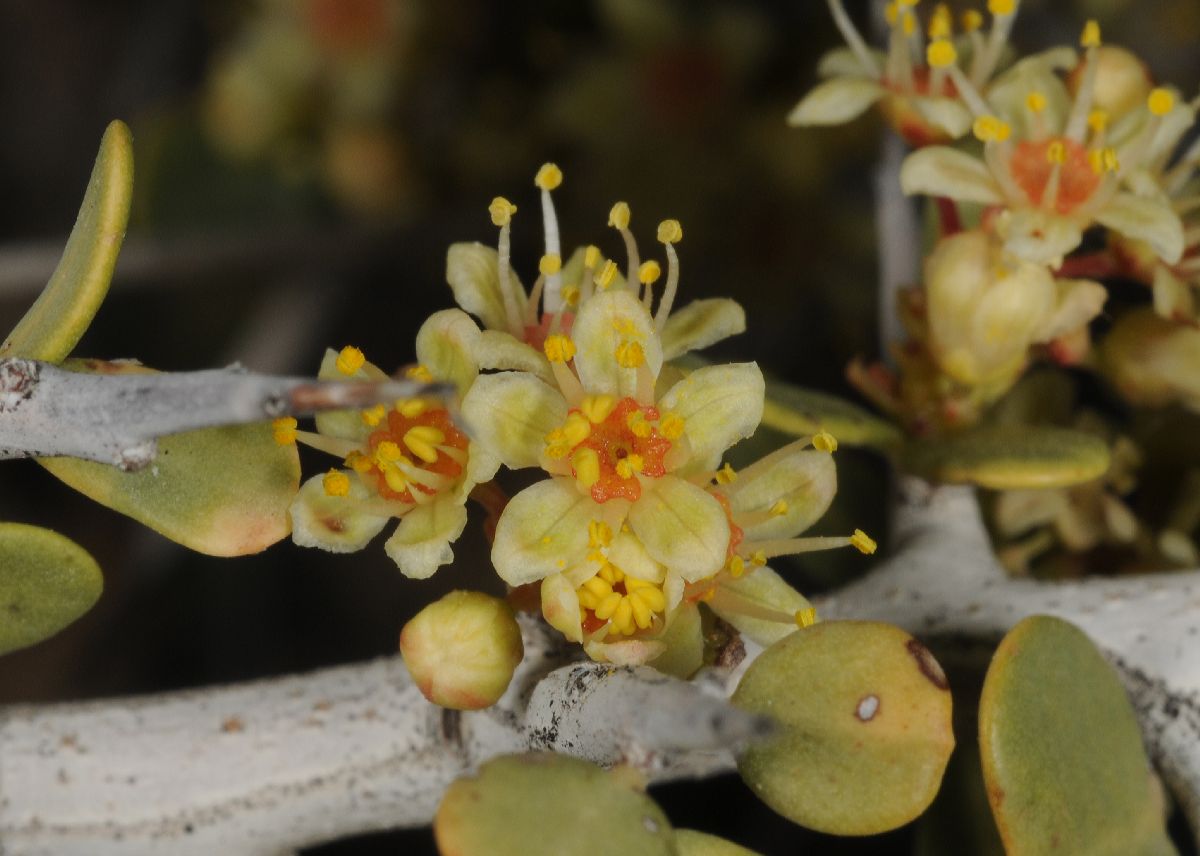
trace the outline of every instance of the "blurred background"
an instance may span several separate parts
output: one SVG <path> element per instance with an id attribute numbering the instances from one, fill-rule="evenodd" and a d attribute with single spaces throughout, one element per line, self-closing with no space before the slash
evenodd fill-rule
<path id="1" fill-rule="evenodd" d="M 109 299 L 76 353 L 96 357 L 133 357 L 168 371 L 207 368 L 238 361 L 259 371 L 312 374 L 326 346 L 357 345 L 385 369 L 411 361 L 414 332 L 427 314 L 452 303 L 444 276 L 445 248 L 456 240 L 495 241 L 486 206 L 498 194 L 517 203 L 513 250 L 519 270 L 532 271 L 542 250 L 533 173 L 547 159 L 559 163 L 567 178 L 555 196 L 566 247 L 594 242 L 618 255 L 620 238 L 604 225 L 612 202 L 628 200 L 645 254 L 659 219 L 677 217 L 683 224 L 681 299 L 731 294 L 746 307 L 751 332 L 715 348 L 717 356 L 751 360 L 789 380 L 850 396 L 841 371 L 853 356 L 877 357 L 872 170 L 883 132 L 874 117 L 831 130 L 789 130 L 783 117 L 813 82 L 819 55 L 841 43 L 823 3 L 720 0 L 519 0 L 500 4 L 481 0 L 110 0 L 7 0 L 0 8 L 0 227 L 0 325 L 13 326 L 49 275 L 74 218 L 102 132 L 111 118 L 127 120 L 135 135 L 136 171 L 133 220 Z M 425 584 L 404 580 L 378 545 L 346 557 L 279 545 L 258 556 L 225 560 L 196 555 L 74 493 L 29 461 L 5 464 L 0 519 L 52 526 L 92 551 L 106 573 L 106 592 L 96 609 L 58 638 L 0 660 L 0 703 L 52 701 L 140 693 L 263 677 L 394 653 L 400 626 L 418 607 L 453 587 L 497 588 L 480 527 L 472 525 L 455 551 L 460 560 Z M 1099 17 L 1107 39 L 1145 55 L 1156 76 L 1194 94 L 1200 77 L 1200 5 L 1193 0 L 1026 0 L 1014 40 L 1025 51 L 1076 40 L 1083 17 Z M 780 821 L 731 778 L 655 790 L 674 822 L 724 835 L 766 853 L 912 853 L 914 830 L 854 842 L 824 838 Z M 814 532 L 884 531 L 885 474 L 871 456 L 839 453 L 840 500 Z M 785 569 L 803 590 L 820 591 L 866 569 L 866 558 L 841 554 Z M 434 852 L 425 830 L 336 843 L 313 853 Z M 846 3 L 858 21 L 867 21 L 867 3 Z M 306 475 L 326 463 L 305 458 Z"/>

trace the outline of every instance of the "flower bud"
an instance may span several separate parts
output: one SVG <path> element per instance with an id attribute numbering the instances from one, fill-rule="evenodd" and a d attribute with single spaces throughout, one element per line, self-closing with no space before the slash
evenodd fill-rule
<path id="1" fill-rule="evenodd" d="M 1150 309 L 1130 313 L 1117 322 L 1103 344 L 1103 364 L 1105 372 L 1126 399 L 1136 405 L 1155 407 L 1178 403 L 1200 413 L 1200 329 L 1161 318 Z"/>
<path id="2" fill-rule="evenodd" d="M 400 648 L 405 664 L 422 694 L 431 702 L 448 708 L 471 710 L 488 707 L 502 696 L 523 656 L 523 646 L 520 630 L 511 607 L 504 601 L 479 592 L 455 591 L 424 608 L 404 626 L 400 638 Z"/>
<path id="3" fill-rule="evenodd" d="M 1092 108 L 1101 109 L 1115 119 L 1143 106 L 1153 86 L 1148 69 L 1143 61 L 1126 49 L 1110 45 L 1102 45 L 1096 53 L 1097 66 Z M 1074 97 L 1083 83 L 1085 64 L 1082 60 L 1068 75 L 1067 84 Z"/>

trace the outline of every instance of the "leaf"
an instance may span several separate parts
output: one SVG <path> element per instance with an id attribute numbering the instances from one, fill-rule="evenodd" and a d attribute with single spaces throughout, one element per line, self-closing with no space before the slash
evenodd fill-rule
<path id="1" fill-rule="evenodd" d="M 841 443 L 852 446 L 864 446 L 887 450 L 897 448 L 902 443 L 902 434 L 896 426 L 858 406 L 835 396 L 768 378 L 766 388 L 766 401 L 761 425 L 794 437 L 808 436 L 823 431 L 829 432 Z"/>
<path id="2" fill-rule="evenodd" d="M 477 775 L 457 780 L 448 788 L 434 819 L 434 836 L 442 856 L 526 856 L 540 852 L 557 856 L 595 856 L 602 853 L 674 856 L 674 830 L 658 806 L 619 771 L 606 771 L 582 760 L 549 753 L 501 756 L 483 764 Z"/>
<path id="3" fill-rule="evenodd" d="M 62 457 L 38 459 L 48 471 L 89 498 L 140 522 L 168 538 L 198 552 L 219 556 L 235 556 L 259 552 L 290 534 L 288 508 L 299 489 L 300 465 L 295 445 L 281 446 L 274 441 L 269 422 L 249 425 L 208 429 L 160 438 L 155 463 L 137 472 L 124 472 L 112 466 Z M 72 359 L 66 368 L 113 373 L 152 371 L 137 364 Z"/>
<path id="4" fill-rule="evenodd" d="M 692 830 L 677 830 L 675 836 L 676 845 L 679 856 L 758 856 L 755 852 L 729 841 L 715 836 Z"/>
<path id="5" fill-rule="evenodd" d="M 16 523 L 0 523 L 0 655 L 35 644 L 54 635 L 88 611 L 98 599 L 103 588 L 103 579 L 98 565 L 84 549 L 65 537 L 47 529 Z"/>
<path id="6" fill-rule="evenodd" d="M 802 826 L 837 835 L 870 835 L 893 829 L 919 816 L 935 796 L 954 743 L 951 716 L 951 698 L 943 672 L 928 650 L 901 629 L 878 622 L 823 622 L 795 632 L 769 648 L 749 667 L 732 700 L 742 708 L 776 717 L 782 728 L 780 735 L 749 747 L 738 761 L 742 778 L 769 807 Z"/>
<path id="7" fill-rule="evenodd" d="M 1096 479 L 1107 471 L 1110 461 L 1109 448 L 1102 439 L 1081 431 L 1047 426 L 1007 425 L 987 427 L 913 444 L 908 449 L 905 463 L 910 471 L 934 481 L 945 483 L 967 483 L 1000 490 L 1067 487 Z"/>
<path id="8" fill-rule="evenodd" d="M 1072 624 L 1050 616 L 1033 616 L 1017 624 L 999 645 L 985 679 L 980 705 L 979 736 L 984 776 L 991 805 L 1006 851 L 1010 856 L 1092 854 L 1175 854 L 1164 829 L 1162 800 L 1143 749 L 1137 721 L 1118 677 L 1086 635 Z"/>
<path id="9" fill-rule="evenodd" d="M 128 222 L 133 180 L 132 140 L 129 129 L 123 122 L 113 121 L 106 130 L 77 219 L 59 263 L 42 293 L 0 347 L 0 357 L 18 356 L 59 363 L 70 353 L 86 330 L 106 295 Z"/>

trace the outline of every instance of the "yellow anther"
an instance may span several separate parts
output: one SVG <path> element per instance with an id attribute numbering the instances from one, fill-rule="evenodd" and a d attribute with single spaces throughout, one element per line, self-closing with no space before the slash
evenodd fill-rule
<path id="1" fill-rule="evenodd" d="M 591 423 L 598 424 L 605 420 L 615 407 L 616 402 L 613 396 L 607 395 L 585 396 L 579 407 L 580 411 L 586 416 Z"/>
<path id="2" fill-rule="evenodd" d="M 1155 116 L 1164 116 L 1173 110 L 1175 103 L 1175 97 L 1169 90 L 1160 87 L 1152 90 L 1148 96 L 1147 105 L 1150 112 Z"/>
<path id="3" fill-rule="evenodd" d="M 552 334 L 546 338 L 543 347 L 546 358 L 552 362 L 563 363 L 568 362 L 574 357 L 576 350 L 574 343 L 568 336 L 561 334 Z"/>
<path id="4" fill-rule="evenodd" d="M 595 450 L 588 448 L 581 448 L 576 451 L 572 458 L 572 465 L 575 472 L 577 482 L 583 489 L 589 489 L 598 482 L 600 475 L 600 464 L 598 454 Z"/>
<path id="5" fill-rule="evenodd" d="M 864 532 L 860 529 L 856 529 L 850 539 L 850 544 L 863 553 L 869 555 L 875 553 L 877 549 L 877 543 Z"/>
<path id="6" fill-rule="evenodd" d="M 972 130 L 975 137 L 982 142 L 1003 142 L 1008 139 L 1011 133 L 1011 127 L 1004 121 L 993 115 L 985 115 L 977 118 L 973 123 Z"/>
<path id="7" fill-rule="evenodd" d="M 431 426 L 414 426 L 407 431 L 403 438 L 404 445 L 416 456 L 427 463 L 433 463 L 437 461 L 439 453 L 436 446 L 445 442 L 445 434 L 438 428 Z"/>
<path id="8" fill-rule="evenodd" d="M 1088 155 L 1089 162 L 1093 171 L 1098 175 L 1106 173 L 1117 172 L 1119 169 L 1119 160 L 1115 149 L 1109 148 L 1089 150 Z"/>
<path id="9" fill-rule="evenodd" d="M 715 587 L 711 587 L 700 595 L 699 600 L 706 602 L 710 602 L 714 599 L 716 592 Z"/>
<path id="10" fill-rule="evenodd" d="M 298 421 L 292 417 L 282 417 L 272 421 L 272 429 L 274 441 L 281 446 L 294 444 L 296 442 Z"/>
<path id="11" fill-rule="evenodd" d="M 780 499 L 770 507 L 769 513 L 773 516 L 783 516 L 787 514 L 789 510 L 789 506 L 785 499 Z"/>
<path id="12" fill-rule="evenodd" d="M 590 245 L 585 249 L 584 256 L 584 263 L 586 268 L 595 268 L 600 260 L 600 251 L 598 247 L 594 245 Z"/>
<path id="13" fill-rule="evenodd" d="M 331 469 L 323 478 L 322 482 L 325 494 L 334 497 L 343 497 L 349 495 L 350 485 L 350 480 L 346 474 L 336 469 Z"/>
<path id="14" fill-rule="evenodd" d="M 659 428 L 659 433 L 668 440 L 677 440 L 683 435 L 685 428 L 684 420 L 676 414 L 668 412 L 660 417 Z"/>
<path id="15" fill-rule="evenodd" d="M 650 436 L 652 429 L 651 425 L 647 421 L 644 414 L 639 410 L 629 413 L 626 419 L 626 427 L 637 437 L 642 438 L 646 438 Z"/>
<path id="16" fill-rule="evenodd" d="M 353 451 L 345 458 L 344 463 L 356 472 L 362 474 L 369 472 L 375 467 L 370 458 L 358 451 Z"/>
<path id="17" fill-rule="evenodd" d="M 824 452 L 831 453 L 837 450 L 838 446 L 838 442 L 833 435 L 825 431 L 821 431 L 813 437 L 812 443 L 815 449 Z"/>
<path id="18" fill-rule="evenodd" d="M 382 469 L 383 474 L 386 485 L 392 490 L 398 493 L 404 493 L 408 488 L 408 482 L 406 478 L 399 468 L 393 464 L 387 464 Z"/>
<path id="19" fill-rule="evenodd" d="M 818 620 L 815 608 L 810 606 L 800 610 L 795 613 L 795 622 L 799 628 L 804 629 L 813 626 Z"/>
<path id="20" fill-rule="evenodd" d="M 736 580 L 745 574 L 745 561 L 741 556 L 734 555 L 729 561 L 727 566 L 731 576 Z"/>
<path id="21" fill-rule="evenodd" d="M 619 230 L 623 230 L 628 229 L 631 218 L 631 211 L 629 205 L 623 201 L 619 201 L 613 205 L 609 212 L 608 225 Z"/>
<path id="22" fill-rule="evenodd" d="M 1025 102 L 1028 109 L 1034 113 L 1040 113 L 1047 107 L 1047 102 L 1044 94 L 1038 91 L 1032 91 L 1027 94 Z"/>
<path id="23" fill-rule="evenodd" d="M 601 620 L 607 620 L 613 616 L 623 599 L 622 595 L 616 592 L 612 592 L 601 601 L 594 611 L 597 618 Z"/>
<path id="24" fill-rule="evenodd" d="M 899 0 L 899 4 L 901 7 L 914 8 L 919 4 L 920 0 Z"/>
<path id="25" fill-rule="evenodd" d="M 566 441 L 565 432 L 561 429 L 555 429 L 545 435 L 545 452 L 548 457 L 554 460 L 564 459 L 574 446 Z"/>
<path id="26" fill-rule="evenodd" d="M 379 443 L 375 450 L 375 459 L 381 464 L 393 463 L 399 461 L 405 457 L 398 444 L 390 440 L 386 440 Z"/>
<path id="27" fill-rule="evenodd" d="M 718 484 L 725 485 L 733 483 L 737 478 L 737 473 L 727 461 L 721 469 L 716 472 L 715 478 Z"/>
<path id="28" fill-rule="evenodd" d="M 591 520 L 588 525 L 589 548 L 595 548 L 604 547 L 611 543 L 613 535 L 611 528 L 607 523 L 599 520 Z"/>
<path id="29" fill-rule="evenodd" d="M 553 163 L 544 163 L 538 171 L 535 177 L 534 182 L 536 186 L 543 190 L 552 191 L 561 185 L 563 179 L 563 175 L 559 167 Z"/>
<path id="30" fill-rule="evenodd" d="M 619 460 L 615 468 L 617 473 L 621 478 L 626 479 L 632 478 L 634 474 L 642 472 L 644 467 L 644 460 L 640 454 L 632 453 Z"/>
<path id="31" fill-rule="evenodd" d="M 994 16 L 1005 16 L 1014 14 L 1016 4 L 1016 0 L 988 0 L 987 7 L 989 12 Z"/>
<path id="32" fill-rule="evenodd" d="M 578 306 L 580 298 L 580 289 L 574 285 L 566 285 L 561 290 L 561 295 L 565 304 L 569 307 L 574 308 Z"/>
<path id="33" fill-rule="evenodd" d="M 906 36 L 912 36 L 916 31 L 916 26 L 917 24 L 915 15 L 910 12 L 905 12 L 902 19 L 902 30 Z"/>
<path id="34" fill-rule="evenodd" d="M 899 4 L 893 0 L 885 5 L 884 10 L 885 19 L 889 25 L 895 25 L 898 19 L 899 11 Z"/>
<path id="35" fill-rule="evenodd" d="M 1099 133 L 1103 131 L 1107 128 L 1110 118 L 1107 111 L 1099 108 L 1090 111 L 1088 118 L 1088 124 L 1093 133 Z"/>
<path id="36" fill-rule="evenodd" d="M 675 219 L 667 219 L 660 223 L 657 230 L 657 240 L 662 243 L 667 244 L 672 244 L 677 243 L 682 240 L 683 234 L 682 228 L 680 222 Z"/>
<path id="37" fill-rule="evenodd" d="M 935 8 L 928 27 L 928 36 L 932 39 L 940 39 L 950 37 L 952 33 L 953 19 L 948 6 L 944 3 L 939 3 Z"/>
<path id="38" fill-rule="evenodd" d="M 506 226 L 510 224 L 512 217 L 517 211 L 517 207 L 504 197 L 495 197 L 489 206 L 489 211 L 493 224 L 499 227 Z"/>
<path id="39" fill-rule="evenodd" d="M 1066 149 L 1064 143 L 1058 139 L 1048 144 L 1046 151 L 1046 159 L 1048 163 L 1060 165 L 1066 163 Z"/>
<path id="40" fill-rule="evenodd" d="M 931 42 L 927 48 L 926 55 L 928 66 L 935 68 L 945 68 L 954 64 L 957 60 L 957 52 L 952 42 L 947 39 L 938 39 Z"/>
<path id="41" fill-rule="evenodd" d="M 751 554 L 750 560 L 753 565 L 760 567 L 765 566 L 767 562 L 767 558 L 764 550 L 758 550 Z"/>
<path id="42" fill-rule="evenodd" d="M 422 365 L 417 365 L 406 369 L 405 374 L 407 378 L 426 384 L 433 383 L 434 379 L 432 374 L 426 366 Z"/>
<path id="43" fill-rule="evenodd" d="M 335 364 L 338 371 L 345 375 L 354 375 L 365 363 L 365 357 L 362 351 L 356 347 L 347 345 L 340 351 Z"/>
<path id="44" fill-rule="evenodd" d="M 591 433 L 591 423 L 582 413 L 572 412 L 568 417 L 562 428 L 563 438 L 572 448 L 587 439 Z"/>
<path id="45" fill-rule="evenodd" d="M 1086 21 L 1080 37 L 1080 45 L 1085 48 L 1093 48 L 1101 46 L 1101 31 L 1098 22 L 1093 19 Z"/>
<path id="46" fill-rule="evenodd" d="M 611 260 L 607 260 L 596 273 L 593 280 L 595 285 L 602 290 L 608 288 L 612 283 L 617 273 L 617 266 L 615 262 Z"/>
<path id="47" fill-rule="evenodd" d="M 423 399 L 406 399 L 396 401 L 394 406 L 396 411 L 405 417 L 410 419 L 418 417 L 428 409 L 428 403 Z"/>
<path id="48" fill-rule="evenodd" d="M 560 256 L 556 254 L 547 254 L 542 256 L 539 262 L 539 273 L 545 276 L 551 276 L 559 272 L 562 267 L 562 261 Z"/>
<path id="49" fill-rule="evenodd" d="M 640 265 L 638 272 L 638 278 L 641 283 L 645 285 L 654 283 L 661 277 L 661 268 L 658 262 L 653 260 L 647 260 Z"/>
<path id="50" fill-rule="evenodd" d="M 625 340 L 620 343 L 616 349 L 615 354 L 618 364 L 623 368 L 636 368 L 645 364 L 645 355 L 644 350 L 641 344 L 635 341 Z"/>
<path id="51" fill-rule="evenodd" d="M 984 20 L 982 14 L 976 10 L 967 10 L 961 14 L 961 25 L 964 31 L 969 33 L 977 31 L 982 27 Z"/>
<path id="52" fill-rule="evenodd" d="M 607 597 L 613 590 L 611 585 L 599 576 L 595 576 L 586 581 L 582 587 L 593 594 L 596 598 L 601 599 Z"/>
<path id="53" fill-rule="evenodd" d="M 386 416 L 387 410 L 384 405 L 376 405 L 361 412 L 360 416 L 364 424 L 370 427 L 378 427 Z"/>

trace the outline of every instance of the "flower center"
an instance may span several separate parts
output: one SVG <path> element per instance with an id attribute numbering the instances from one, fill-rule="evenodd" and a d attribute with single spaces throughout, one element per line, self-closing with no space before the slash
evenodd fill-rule
<path id="1" fill-rule="evenodd" d="M 1086 147 L 1071 139 L 1061 137 L 1037 141 L 1023 141 L 1016 146 L 1010 161 L 1011 174 L 1032 204 L 1041 206 L 1047 190 L 1057 171 L 1057 187 L 1052 199 L 1047 201 L 1059 214 L 1067 214 L 1089 199 L 1101 183 L 1101 174 L 1095 169 Z"/>
<path id="2" fill-rule="evenodd" d="M 649 629 L 666 608 L 666 598 L 661 586 L 625 575 L 618 567 L 606 562 L 598 573 L 577 589 L 581 610 L 581 623 L 585 633 L 594 634 L 607 624 L 610 628 L 609 636 L 632 636 L 636 631 Z"/>
<path id="3" fill-rule="evenodd" d="M 462 473 L 469 439 L 455 426 L 445 408 L 429 406 L 422 400 L 398 401 L 395 408 L 386 414 L 386 420 L 368 436 L 368 454 L 353 454 L 348 462 L 354 469 L 374 480 L 379 494 L 384 498 L 409 503 L 415 502 L 414 490 L 425 495 L 431 495 L 454 484 Z"/>

